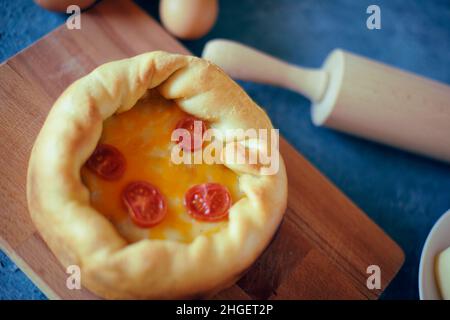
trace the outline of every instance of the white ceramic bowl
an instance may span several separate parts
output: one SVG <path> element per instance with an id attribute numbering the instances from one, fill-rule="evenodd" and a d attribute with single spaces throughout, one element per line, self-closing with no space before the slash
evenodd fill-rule
<path id="1" fill-rule="evenodd" d="M 421 300 L 439 300 L 441 299 L 436 282 L 435 273 L 435 259 L 437 254 L 438 254 L 450 246 L 450 209 L 437 221 L 431 230 L 427 238 L 422 251 L 419 269 L 419 294 Z"/>

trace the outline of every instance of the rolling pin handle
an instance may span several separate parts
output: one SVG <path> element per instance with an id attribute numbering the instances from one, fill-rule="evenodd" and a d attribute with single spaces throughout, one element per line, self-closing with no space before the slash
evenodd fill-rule
<path id="1" fill-rule="evenodd" d="M 237 79 L 274 85 L 290 89 L 307 97 L 314 102 L 318 102 L 324 95 L 328 80 L 327 72 L 321 70 L 302 68 L 286 63 L 278 59 L 257 50 L 229 40 L 218 39 L 207 42 L 203 52 L 202 57 L 216 64 L 232 77 Z"/>

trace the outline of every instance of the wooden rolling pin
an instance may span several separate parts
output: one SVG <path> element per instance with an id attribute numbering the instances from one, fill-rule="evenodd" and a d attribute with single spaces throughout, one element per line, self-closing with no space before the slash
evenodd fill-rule
<path id="1" fill-rule="evenodd" d="M 281 86 L 297 92 L 309 98 L 312 102 L 312 119 L 315 125 L 322 125 L 441 160 L 450 162 L 450 87 L 441 83 L 415 75 L 357 55 L 338 49 L 331 51 L 321 69 L 307 69 L 292 65 L 241 44 L 225 40 L 214 40 L 207 43 L 203 52 L 203 58 L 215 63 L 231 76 L 238 79 Z"/>

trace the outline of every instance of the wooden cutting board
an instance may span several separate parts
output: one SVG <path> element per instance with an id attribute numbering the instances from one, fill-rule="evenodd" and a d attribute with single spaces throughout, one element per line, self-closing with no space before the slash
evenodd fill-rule
<path id="1" fill-rule="evenodd" d="M 166 33 L 162 27 L 131 1 L 117 0 L 102 2 L 81 16 L 82 30 L 68 30 L 65 24 L 0 66 L 0 243 L 2 248 L 49 298 L 74 299 L 93 299 L 98 298 L 87 290 L 70 290 L 66 288 L 66 274 L 35 229 L 27 212 L 25 189 L 27 163 L 33 142 L 53 102 L 69 84 L 102 63 L 135 55 L 146 51 L 159 50 L 190 54 L 182 45 Z M 271 245 L 240 281 L 232 287 L 218 294 L 216 298 L 231 299 L 376 299 L 391 281 L 404 261 L 404 254 L 397 244 L 392 240 L 326 178 L 289 144 L 281 138 L 281 152 L 286 163 L 289 180 L 289 195 L 288 208 L 283 222 Z M 367 270 L 368 265 L 378 265 L 381 270 L 381 289 L 368 289 L 366 282 L 368 277 Z"/>

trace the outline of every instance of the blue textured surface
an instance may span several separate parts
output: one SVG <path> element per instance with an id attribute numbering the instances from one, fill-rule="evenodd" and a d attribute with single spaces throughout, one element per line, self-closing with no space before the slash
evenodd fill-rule
<path id="1" fill-rule="evenodd" d="M 206 40 L 219 37 L 237 40 L 303 66 L 318 67 L 333 48 L 340 47 L 450 84 L 450 1 L 396 0 L 371 1 L 359 0 L 278 0 L 229 0 L 220 2 L 220 13 L 218 22 L 210 34 L 201 40 L 184 42 L 187 47 L 199 56 Z M 450 208 L 450 166 L 321 128 L 314 127 L 310 121 L 308 101 L 300 96 L 282 89 L 247 83 L 241 83 L 247 91 L 267 111 L 284 136 L 390 235 L 399 243 L 406 253 L 406 262 L 399 274 L 383 295 L 383 299 L 401 298 L 418 299 L 417 278 L 420 253 L 427 234 L 437 218 Z M 0 61 L 5 60 L 64 21 L 64 15 L 51 13 L 34 5 L 31 0 L 6 1 L 0 0 Z M 20 298 L 39 299 L 44 297 L 4 254 L 0 253 L 0 299 L 15 299 Z M 366 7 L 374 3 L 381 7 L 382 30 L 369 31 L 366 27 Z M 157 0 L 139 0 L 139 4 L 157 18 Z"/>

